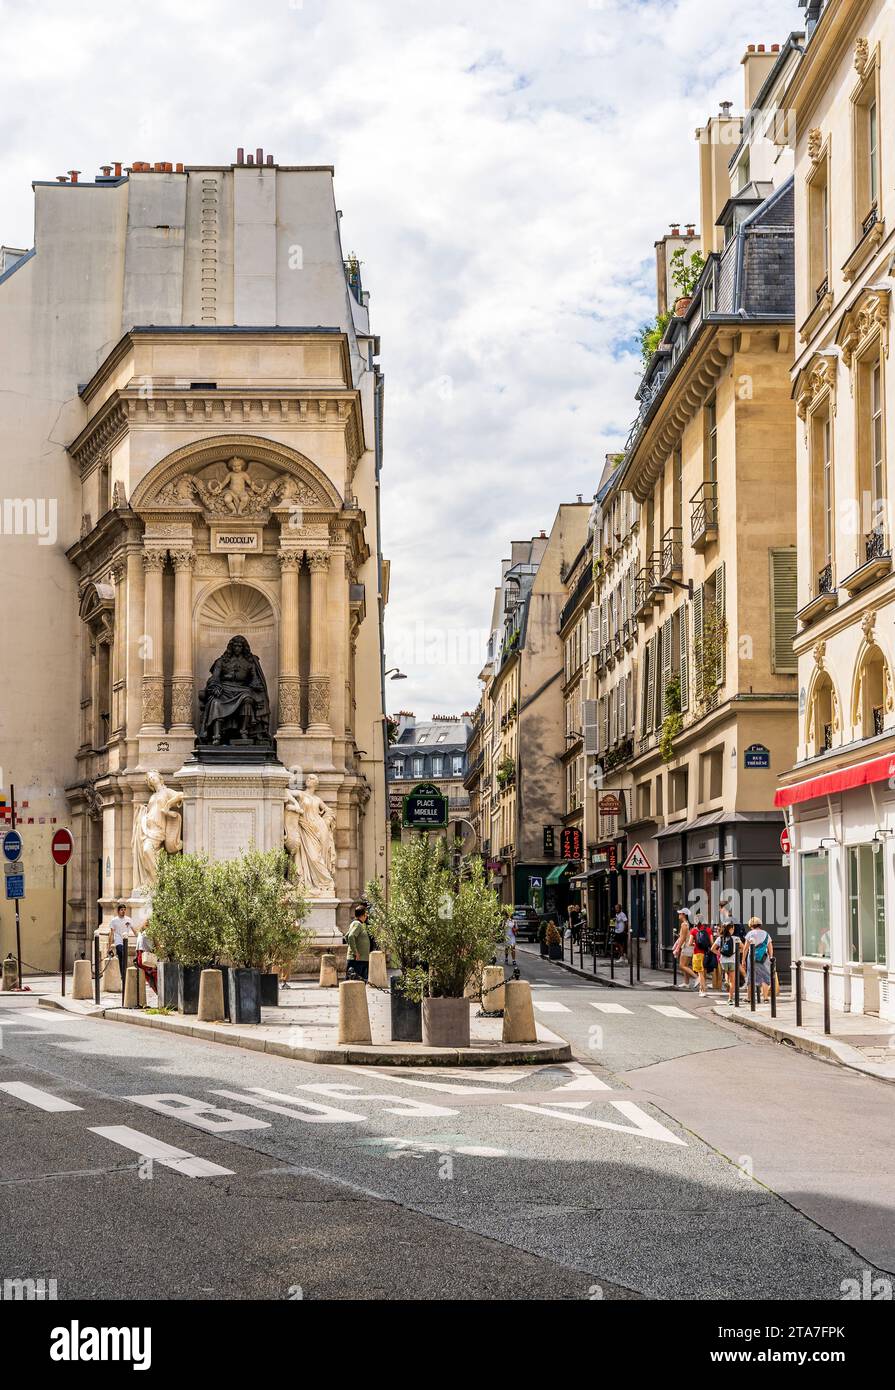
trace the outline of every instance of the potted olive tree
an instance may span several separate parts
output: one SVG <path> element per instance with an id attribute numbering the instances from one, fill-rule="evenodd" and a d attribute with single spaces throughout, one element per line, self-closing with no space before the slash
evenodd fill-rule
<path id="1" fill-rule="evenodd" d="M 169 856 L 163 853 L 159 859 L 158 880 L 153 891 L 152 912 L 148 927 L 159 957 L 159 1004 L 165 1007 L 176 1007 L 181 1013 L 194 1014 L 198 1009 L 199 982 L 202 969 L 217 963 L 222 949 L 220 912 L 214 889 L 212 867 L 205 856 L 186 854 Z"/>
<path id="2" fill-rule="evenodd" d="M 398 972 L 390 981 L 391 1037 L 393 1041 L 418 1042 L 422 1040 L 422 999 L 427 981 L 422 944 L 427 931 L 431 931 L 438 922 L 438 912 L 451 887 L 451 879 L 440 841 L 433 841 L 425 833 L 404 844 L 396 844 L 393 849 L 388 898 L 378 880 L 367 884 L 367 896 L 371 910 L 371 928 Z"/>
<path id="3" fill-rule="evenodd" d="M 470 1039 L 470 1002 L 464 993 L 467 982 L 483 965 L 491 961 L 504 935 L 504 915 L 496 893 L 486 884 L 484 867 L 480 859 L 474 858 L 462 864 L 457 885 L 446 890 L 433 919 L 424 921 L 420 949 L 425 965 L 425 992 L 422 1002 L 423 1041 L 431 1046 L 453 1047 L 468 1046 Z"/>
<path id="4" fill-rule="evenodd" d="M 308 938 L 302 924 L 307 912 L 307 902 L 299 885 L 286 874 L 286 850 L 260 851 L 251 848 L 235 860 L 214 866 L 213 875 L 223 922 L 223 943 L 230 965 L 228 971 L 229 1012 L 233 1023 L 261 1023 L 261 971 L 272 959 L 295 958 Z"/>

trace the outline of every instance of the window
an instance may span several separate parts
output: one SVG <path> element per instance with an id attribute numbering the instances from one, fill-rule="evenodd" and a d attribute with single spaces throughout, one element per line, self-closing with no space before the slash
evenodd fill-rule
<path id="1" fill-rule="evenodd" d="M 828 292 L 830 255 L 829 240 L 829 158 L 828 153 L 818 162 L 808 186 L 808 229 L 809 311 Z"/>
<path id="2" fill-rule="evenodd" d="M 870 368 L 870 457 L 871 491 L 874 513 L 874 528 L 885 497 L 884 478 L 882 396 L 881 362 L 877 359 Z"/>
<path id="3" fill-rule="evenodd" d="M 682 449 L 678 447 L 673 451 L 672 462 L 673 502 L 672 507 L 672 526 L 677 529 L 682 528 L 683 497 L 683 476 Z"/>
<path id="4" fill-rule="evenodd" d="M 878 69 L 875 56 L 865 73 L 864 80 L 853 102 L 853 144 L 855 243 L 860 242 L 880 217 L 879 110 Z"/>
<path id="5" fill-rule="evenodd" d="M 443 770 L 444 760 L 441 755 L 435 755 L 432 759 L 432 776 L 435 778 L 439 778 L 443 776 Z"/>
<path id="6" fill-rule="evenodd" d="M 878 842 L 848 849 L 849 939 L 849 960 L 856 963 L 886 964 L 885 927 L 884 856 L 882 844 Z"/>
<path id="7" fill-rule="evenodd" d="M 723 790 L 723 745 L 700 755 L 700 798 L 702 802 L 709 802 L 721 797 Z"/>
<path id="8" fill-rule="evenodd" d="M 669 774 L 669 812 L 686 812 L 688 805 L 688 770 L 684 768 L 673 771 Z"/>
<path id="9" fill-rule="evenodd" d="M 414 777 L 420 777 L 423 775 L 424 765 L 424 760 L 421 756 L 417 757 L 415 756 L 412 763 L 413 767 L 413 773 Z"/>
<path id="10" fill-rule="evenodd" d="M 393 776 L 397 779 L 403 778 L 405 774 L 405 765 L 403 759 L 393 761 Z"/>
<path id="11" fill-rule="evenodd" d="M 859 678 L 857 709 L 857 722 L 861 737 L 866 738 L 877 736 L 883 732 L 884 724 L 885 665 L 881 650 L 877 647 L 873 647 L 868 650 L 863 661 Z"/>
<path id="12" fill-rule="evenodd" d="M 718 446 L 716 399 L 714 395 L 705 406 L 704 419 L 705 434 L 704 439 L 704 476 L 705 480 L 713 483 L 717 483 Z"/>
<path id="13" fill-rule="evenodd" d="M 651 783 L 648 781 L 641 784 L 638 788 L 638 803 L 639 817 L 642 819 L 649 819 L 651 814 Z"/>
<path id="14" fill-rule="evenodd" d="M 452 760 L 452 775 L 455 777 L 462 776 L 463 772 L 463 755 L 453 755 Z"/>
<path id="15" fill-rule="evenodd" d="M 828 861 L 826 855 L 809 853 L 801 855 L 801 898 L 802 950 L 805 955 L 824 958 L 830 958 L 830 921 Z"/>
<path id="16" fill-rule="evenodd" d="M 813 697 L 812 705 L 808 713 L 806 732 L 806 740 L 809 756 L 816 756 L 830 750 L 833 745 L 834 717 L 834 696 L 832 683 L 828 674 L 824 673 L 818 678 Z"/>
<path id="17" fill-rule="evenodd" d="M 811 485 L 811 540 L 812 552 L 811 575 L 811 596 L 832 590 L 834 547 L 832 445 L 831 421 L 828 411 L 819 411 L 811 416 L 809 438 Z"/>

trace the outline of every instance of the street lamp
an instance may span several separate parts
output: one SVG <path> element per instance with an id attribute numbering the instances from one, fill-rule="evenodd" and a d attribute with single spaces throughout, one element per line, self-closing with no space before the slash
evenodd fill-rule
<path id="1" fill-rule="evenodd" d="M 393 680 L 403 680 L 408 678 L 405 673 L 401 672 L 399 668 L 395 667 L 385 671 L 384 674 L 385 679 L 389 677 Z"/>

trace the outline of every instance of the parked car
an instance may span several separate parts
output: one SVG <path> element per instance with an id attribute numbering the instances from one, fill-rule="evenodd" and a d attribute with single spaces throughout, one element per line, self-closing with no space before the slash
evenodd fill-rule
<path id="1" fill-rule="evenodd" d="M 513 907 L 512 920 L 516 928 L 517 940 L 537 941 L 543 916 L 532 905 L 520 905 Z"/>

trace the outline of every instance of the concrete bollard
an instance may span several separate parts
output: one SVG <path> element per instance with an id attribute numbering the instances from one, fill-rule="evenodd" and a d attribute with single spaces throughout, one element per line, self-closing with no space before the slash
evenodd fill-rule
<path id="1" fill-rule="evenodd" d="M 342 981 L 339 986 L 339 1015 L 338 1042 L 348 1044 L 370 1044 L 372 1040 L 366 992 L 366 983 L 360 980 Z"/>
<path id="2" fill-rule="evenodd" d="M 368 974 L 368 984 L 381 989 L 389 989 L 389 980 L 385 953 L 380 950 L 370 951 Z"/>
<path id="3" fill-rule="evenodd" d="M 537 1037 L 530 984 L 521 980 L 510 980 L 505 986 L 505 999 L 502 1038 L 504 1043 L 528 1043 L 538 1041 Z"/>
<path id="4" fill-rule="evenodd" d="M 482 976 L 482 992 L 481 996 L 482 1008 L 484 1012 L 493 1012 L 505 1010 L 505 1002 L 504 970 L 502 966 L 492 965 L 484 968 Z"/>
<path id="5" fill-rule="evenodd" d="M 467 980 L 464 990 L 464 997 L 468 999 L 475 1000 L 480 998 L 482 990 L 482 967 L 478 965 Z"/>
<path id="6" fill-rule="evenodd" d="M 124 997 L 124 1008 L 136 1008 L 145 1007 L 145 978 L 137 966 L 129 966 L 126 973 Z"/>
<path id="7" fill-rule="evenodd" d="M 197 1019 L 201 1021 L 216 1023 L 223 1021 L 225 1017 L 223 988 L 224 978 L 221 969 L 206 969 L 201 972 L 200 981 Z"/>
<path id="8" fill-rule="evenodd" d="M 10 992 L 16 990 L 19 984 L 17 962 L 11 955 L 6 957 L 2 963 L 2 992 Z"/>
<path id="9" fill-rule="evenodd" d="M 75 959 L 73 969 L 72 996 L 73 1000 L 93 1000 L 94 994 L 93 988 L 91 962 L 86 959 Z"/>
<path id="10" fill-rule="evenodd" d="M 106 959 L 102 980 L 102 992 L 109 994 L 121 994 L 122 985 L 121 972 L 117 954 L 114 954 Z"/>
<path id="11" fill-rule="evenodd" d="M 337 957 L 331 953 L 326 953 L 321 956 L 319 988 L 337 988 L 339 983 L 337 961 Z"/>

